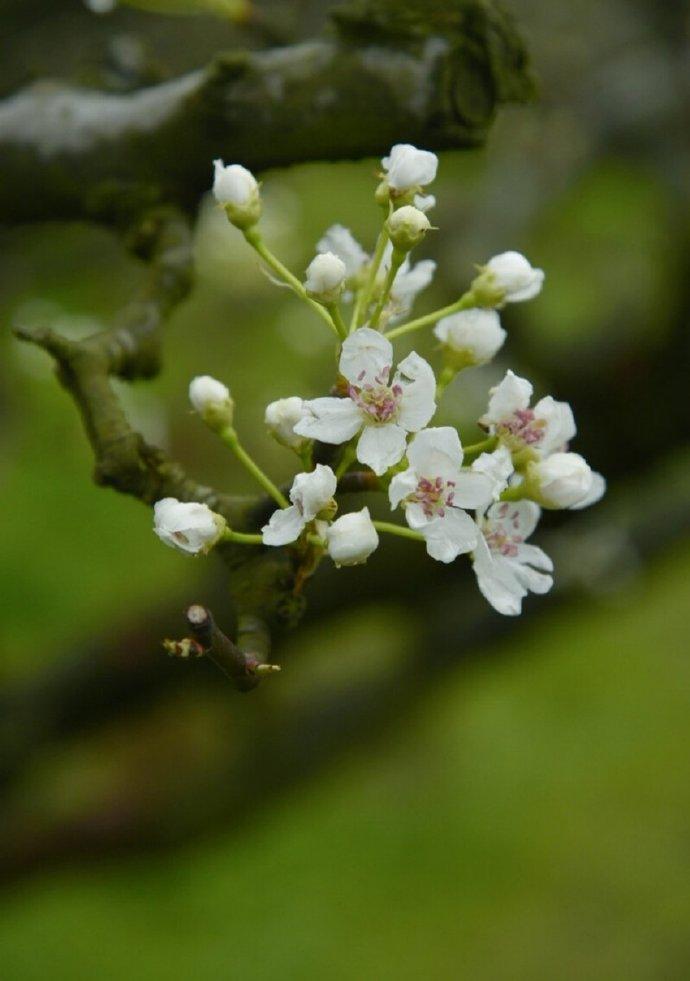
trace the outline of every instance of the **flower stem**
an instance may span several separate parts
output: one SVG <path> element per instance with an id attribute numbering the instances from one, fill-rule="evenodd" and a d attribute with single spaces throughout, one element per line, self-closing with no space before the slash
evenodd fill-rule
<path id="1" fill-rule="evenodd" d="M 490 452 L 497 447 L 498 437 L 492 436 L 480 442 L 463 447 L 464 459 L 469 455 L 479 455 L 484 452 Z"/>
<path id="2" fill-rule="evenodd" d="M 451 366 L 447 365 L 442 370 L 439 376 L 436 391 L 436 397 L 439 401 L 448 386 L 453 380 L 458 372 Z"/>
<path id="3" fill-rule="evenodd" d="M 477 305 L 475 296 L 472 291 L 468 291 L 458 300 L 455 303 L 392 329 L 384 334 L 391 340 L 395 338 L 429 325 L 433 324 L 444 317 L 459 311 L 472 308 Z"/>
<path id="4" fill-rule="evenodd" d="M 423 535 L 407 527 L 386 522 L 377 521 L 373 521 L 373 525 L 378 531 L 396 536 L 419 541 L 424 541 Z"/>
<path id="5" fill-rule="evenodd" d="M 355 459 L 355 455 L 356 449 L 351 443 L 344 448 L 342 456 L 337 466 L 335 473 L 337 479 L 339 480 L 346 472 Z"/>
<path id="6" fill-rule="evenodd" d="M 255 545 L 259 545 L 263 544 L 262 534 L 251 534 L 236 532 L 230 529 L 226 529 L 222 537 L 222 541 L 231 542 L 239 544 Z"/>
<path id="7" fill-rule="evenodd" d="M 517 501 L 526 499 L 526 496 L 524 484 L 518 484 L 504 490 L 500 498 L 501 501 Z"/>
<path id="8" fill-rule="evenodd" d="M 344 321 L 339 307 L 337 303 L 329 304 L 326 307 L 336 328 L 338 334 L 341 339 L 345 339 L 348 335 L 348 328 Z"/>
<path id="9" fill-rule="evenodd" d="M 304 286 L 296 276 L 269 250 L 257 229 L 253 227 L 243 231 L 245 239 L 277 276 L 281 279 L 305 302 L 322 318 L 340 339 L 341 335 L 329 311 L 321 304 L 309 297 Z"/>
<path id="10" fill-rule="evenodd" d="M 391 259 L 391 262 L 380 297 L 373 314 L 368 325 L 373 329 L 378 329 L 378 324 L 382 313 L 390 295 L 396 275 L 405 258 L 405 254 L 394 248 Z"/>
<path id="11" fill-rule="evenodd" d="M 230 448 L 245 468 L 282 509 L 289 506 L 289 502 L 282 493 L 254 461 L 240 443 L 236 432 L 232 426 L 220 431 L 221 438 Z"/>
<path id="12" fill-rule="evenodd" d="M 362 293 L 361 301 L 358 318 L 355 325 L 357 328 L 366 319 L 366 315 L 371 299 L 376 279 L 383 257 L 389 237 L 388 230 L 384 224 L 379 235 L 371 264 L 367 281 Z"/>

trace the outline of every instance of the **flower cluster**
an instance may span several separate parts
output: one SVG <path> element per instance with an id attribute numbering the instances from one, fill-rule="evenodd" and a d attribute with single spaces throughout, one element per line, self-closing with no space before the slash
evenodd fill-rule
<path id="1" fill-rule="evenodd" d="M 425 258 L 413 264 L 409 255 L 433 229 L 427 214 L 436 202 L 426 191 L 436 176 L 438 160 L 431 152 L 400 143 L 383 160 L 375 200 L 383 210 L 382 226 L 374 249 L 369 253 L 342 224 L 334 224 L 320 239 L 302 281 L 269 250 L 258 229 L 262 208 L 260 185 L 243 166 L 215 161 L 214 196 L 274 277 L 287 286 L 324 321 L 336 338 L 339 371 L 329 394 L 311 398 L 293 395 L 273 401 L 265 410 L 265 425 L 274 439 L 301 459 L 301 467 L 286 494 L 272 482 L 241 445 L 234 424 L 234 404 L 228 387 L 207 375 L 192 380 L 189 395 L 194 410 L 223 440 L 278 506 L 262 529 L 233 530 L 204 504 L 166 499 L 155 504 L 155 530 L 164 542 L 188 553 L 206 552 L 220 542 L 291 549 L 304 574 L 311 574 L 325 554 L 339 567 L 363 564 L 378 547 L 383 533 L 420 541 L 432 559 L 449 564 L 462 554 L 470 557 L 480 591 L 500 614 L 517 615 L 528 592 L 543 593 L 552 588 L 552 562 L 540 548 L 526 542 L 538 525 L 542 509 L 582 509 L 603 496 L 606 482 L 569 445 L 577 432 L 571 406 L 546 395 L 532 405 L 533 385 L 508 370 L 500 383 L 490 390 L 484 415 L 478 421 L 482 438 L 465 447 L 455 427 L 432 425 L 440 397 L 459 372 L 492 361 L 508 337 L 499 313 L 507 304 L 531 300 L 541 292 L 545 275 L 518 252 L 506 251 L 488 260 L 457 300 L 441 310 L 408 320 L 417 295 L 432 281 L 436 263 Z M 438 380 L 429 362 L 414 351 L 398 360 L 393 341 L 425 328 L 432 328 L 443 358 Z M 405 524 L 373 519 L 368 507 L 339 514 L 349 488 L 379 491 L 385 505 L 404 516 Z"/>

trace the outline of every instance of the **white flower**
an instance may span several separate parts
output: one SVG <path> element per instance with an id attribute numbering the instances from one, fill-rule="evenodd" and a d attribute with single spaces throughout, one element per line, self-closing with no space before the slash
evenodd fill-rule
<path id="1" fill-rule="evenodd" d="M 431 283 L 436 267 L 435 260 L 422 260 L 412 266 L 408 255 L 401 266 L 395 278 L 391 291 L 388 313 L 388 322 L 392 323 L 408 315 L 418 294 Z M 384 255 L 382 263 L 382 275 L 385 275 L 390 267 L 391 251 Z"/>
<path id="2" fill-rule="evenodd" d="M 414 198 L 414 206 L 425 213 L 434 208 L 436 204 L 436 199 L 434 195 L 421 195 L 417 194 Z"/>
<path id="3" fill-rule="evenodd" d="M 289 495 L 292 505 L 286 508 L 275 511 L 268 524 L 261 528 L 264 544 L 272 546 L 281 546 L 295 541 L 308 523 L 312 521 L 322 512 L 333 508 L 333 497 L 336 491 L 337 481 L 334 473 L 330 467 L 318 464 L 313 471 L 296 475 Z"/>
<path id="4" fill-rule="evenodd" d="M 495 256 L 488 261 L 476 283 L 485 284 L 499 295 L 497 303 L 518 302 L 529 300 L 538 295 L 542 288 L 544 280 L 544 273 L 541 269 L 533 268 L 527 259 L 520 253 L 513 251 L 508 251 Z"/>
<path id="5" fill-rule="evenodd" d="M 356 451 L 358 461 L 370 467 L 377 475 L 381 475 L 400 460 L 405 453 L 407 432 L 416 432 L 426 425 L 435 411 L 435 378 L 432 370 L 426 361 L 413 352 L 400 363 L 392 383 L 390 379 L 393 351 L 390 341 L 378 332 L 366 327 L 354 332 L 343 342 L 339 368 L 349 385 L 347 398 L 324 397 L 305 402 L 305 416 L 295 427 L 296 434 L 334 444 L 346 443 L 362 430 Z"/>
<path id="6" fill-rule="evenodd" d="M 451 427 L 440 427 L 423 430 L 411 441 L 407 454 L 409 469 L 393 477 L 388 491 L 392 510 L 402 503 L 409 527 L 424 535 L 428 554 L 433 558 L 446 563 L 453 561 L 459 554 L 473 551 L 477 538 L 477 526 L 463 508 L 474 509 L 484 507 L 493 499 L 493 479 L 485 473 L 462 469 L 463 451 L 457 431 Z"/>
<path id="7" fill-rule="evenodd" d="M 529 500 L 513 503 L 505 502 L 492 505 L 486 515 L 478 517 L 479 536 L 473 556 L 473 564 L 480 591 L 492 606 L 500 613 L 513 616 L 521 613 L 522 600 L 530 591 L 541 594 L 546 593 L 553 584 L 552 575 L 553 565 L 551 559 L 538 547 L 524 543 L 534 530 L 539 520 L 540 512 L 539 506 Z"/>
<path id="8" fill-rule="evenodd" d="M 386 224 L 393 246 L 403 252 L 408 252 L 419 244 L 424 238 L 431 225 L 425 213 L 414 206 L 406 205 L 393 212 Z"/>
<path id="9" fill-rule="evenodd" d="M 570 506 L 570 510 L 581 510 L 590 506 L 598 502 L 605 494 L 607 485 L 604 477 L 596 471 L 592 471 L 592 483 L 589 491 L 582 500 L 575 504 Z"/>
<path id="10" fill-rule="evenodd" d="M 512 449 L 517 450 L 528 448 L 540 456 L 545 456 L 565 446 L 577 433 L 572 411 L 568 403 L 555 401 L 551 396 L 543 397 L 532 409 L 529 404 L 533 389 L 531 382 L 517 376 L 509 369 L 499 385 L 491 389 L 487 412 L 480 421 L 491 433 L 496 435 Z"/>
<path id="11" fill-rule="evenodd" d="M 232 425 L 234 413 L 234 403 L 229 389 L 221 382 L 210 376 L 196 376 L 189 385 L 189 397 L 193 407 L 211 428 L 219 430 Z"/>
<path id="12" fill-rule="evenodd" d="M 453 360 L 459 366 L 480 365 L 489 362 L 505 342 L 506 332 L 502 329 L 498 313 L 494 309 L 473 308 L 442 318 L 434 328 L 434 334 L 446 347 Z"/>
<path id="13" fill-rule="evenodd" d="M 575 507 L 580 504 L 586 506 L 601 497 L 605 489 L 597 482 L 596 490 L 594 474 L 584 458 L 579 454 L 568 452 L 556 452 L 542 460 L 529 465 L 526 482 L 530 490 L 543 506 L 554 509 Z"/>
<path id="14" fill-rule="evenodd" d="M 345 263 L 347 280 L 355 278 L 361 270 L 369 261 L 370 257 L 348 229 L 339 224 L 335 224 L 327 230 L 317 244 L 317 253 L 333 253 Z"/>
<path id="15" fill-rule="evenodd" d="M 266 407 L 264 421 L 271 434 L 282 445 L 299 450 L 308 442 L 294 432 L 294 426 L 302 419 L 304 412 L 304 400 L 297 396 L 277 400 L 271 403 Z"/>
<path id="16" fill-rule="evenodd" d="M 225 166 L 222 160 L 218 159 L 214 161 L 214 175 L 213 192 L 216 199 L 224 207 L 231 222 L 241 228 L 247 228 L 256 223 L 260 217 L 261 209 L 261 202 L 258 183 L 251 172 L 239 164 Z"/>
<path id="17" fill-rule="evenodd" d="M 471 471 L 484 474 L 492 481 L 493 498 L 496 502 L 508 485 L 508 481 L 514 471 L 511 452 L 504 446 L 500 446 L 491 453 L 482 453 L 471 465 Z"/>
<path id="18" fill-rule="evenodd" d="M 324 303 L 333 302 L 341 292 L 347 275 L 347 270 L 344 261 L 332 252 L 325 252 L 317 255 L 312 261 L 307 269 L 307 277 L 305 283 L 305 288 L 310 295 Z"/>
<path id="19" fill-rule="evenodd" d="M 415 188 L 425 187 L 435 179 L 438 165 L 438 157 L 430 151 L 420 150 L 410 144 L 398 144 L 393 146 L 388 156 L 382 159 L 382 164 L 387 174 L 388 185 L 395 191 L 402 192 Z"/>
<path id="20" fill-rule="evenodd" d="M 346 514 L 336 520 L 326 531 L 326 536 L 329 555 L 337 566 L 351 566 L 364 563 L 371 553 L 378 547 L 379 537 L 370 517 L 369 510 L 365 507 L 361 511 Z"/>
<path id="21" fill-rule="evenodd" d="M 207 505 L 194 502 L 181 502 L 173 498 L 166 498 L 154 503 L 154 531 L 165 544 L 190 554 L 208 551 L 220 538 L 226 526 L 225 520 L 219 515 L 210 510 Z"/>

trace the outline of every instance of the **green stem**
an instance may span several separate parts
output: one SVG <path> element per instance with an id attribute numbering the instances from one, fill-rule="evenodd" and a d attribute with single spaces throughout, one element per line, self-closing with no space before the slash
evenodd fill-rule
<path id="1" fill-rule="evenodd" d="M 345 473 L 355 459 L 356 448 L 353 444 L 349 444 L 345 448 L 342 455 L 335 472 L 336 478 L 339 480 Z"/>
<path id="2" fill-rule="evenodd" d="M 357 328 L 361 313 L 363 297 L 363 287 L 360 287 L 356 292 L 349 328 L 349 334 Z"/>
<path id="3" fill-rule="evenodd" d="M 226 528 L 222 538 L 223 541 L 231 542 L 240 544 L 255 545 L 259 545 L 263 544 L 263 539 L 261 534 L 251 534 L 236 532 Z"/>
<path id="4" fill-rule="evenodd" d="M 340 333 L 329 311 L 322 305 L 308 295 L 304 286 L 300 281 L 267 247 L 256 228 L 252 227 L 243 232 L 245 239 L 271 269 L 281 279 L 328 324 L 329 328 L 340 338 Z"/>
<path id="5" fill-rule="evenodd" d="M 498 443 L 498 437 L 492 436 L 480 442 L 463 447 L 464 458 L 470 455 L 479 455 L 484 452 L 490 452 L 494 450 Z"/>
<path id="6" fill-rule="evenodd" d="M 453 367 L 448 365 L 444 367 L 439 376 L 436 392 L 436 397 L 439 401 L 445 391 L 445 390 L 455 377 L 457 373 Z"/>
<path id="7" fill-rule="evenodd" d="M 374 527 L 380 532 L 418 541 L 424 541 L 423 535 L 407 527 L 386 522 L 377 521 L 373 521 Z"/>
<path id="8" fill-rule="evenodd" d="M 444 317 L 463 310 L 472 308 L 477 305 L 475 296 L 472 291 L 468 291 L 456 302 L 446 307 L 423 316 L 384 333 L 390 340 L 432 324 Z"/>
<path id="9" fill-rule="evenodd" d="M 328 304 L 326 308 L 328 311 L 336 328 L 338 334 L 341 339 L 345 339 L 348 335 L 348 328 L 344 321 L 339 307 L 337 303 Z"/>
<path id="10" fill-rule="evenodd" d="M 233 428 L 229 427 L 220 432 L 221 438 L 230 448 L 245 468 L 282 509 L 289 506 L 289 502 L 282 493 L 254 461 L 240 443 L 236 432 Z"/>
<path id="11" fill-rule="evenodd" d="M 527 498 L 525 490 L 524 484 L 519 484 L 508 488 L 501 494 L 500 501 L 519 501 Z"/>
<path id="12" fill-rule="evenodd" d="M 390 267 L 386 276 L 385 283 L 378 302 L 373 314 L 368 325 L 373 329 L 378 329 L 378 324 L 382 313 L 389 298 L 394 281 L 399 269 L 405 258 L 405 254 L 394 248 L 392 255 Z"/>
<path id="13" fill-rule="evenodd" d="M 364 288 L 357 322 L 355 326 L 360 326 L 362 322 L 366 319 L 366 313 L 370 304 L 373 291 L 377 276 L 389 238 L 389 234 L 385 224 L 379 235 L 369 271 L 369 275 L 366 284 Z"/>

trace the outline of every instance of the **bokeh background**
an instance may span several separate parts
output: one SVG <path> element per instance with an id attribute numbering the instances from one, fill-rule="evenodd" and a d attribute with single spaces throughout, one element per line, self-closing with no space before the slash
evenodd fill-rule
<path id="1" fill-rule="evenodd" d="M 466 564 L 431 569 L 407 543 L 388 542 L 363 570 L 326 571 L 313 584 L 307 620 L 275 652 L 284 674 L 241 697 L 207 664 L 166 660 L 159 640 L 183 632 L 181 611 L 191 600 L 209 603 L 222 622 L 225 599 L 222 566 L 186 558 L 159 545 L 144 507 L 90 483 L 91 458 L 72 405 L 56 384 L 48 357 L 13 340 L 11 323 L 49 322 L 75 337 L 99 328 L 125 303 L 144 273 L 108 232 L 85 225 L 39 225 L 0 232 L 0 497 L 3 512 L 0 558 L 0 838 L 2 975 L 11 981 L 157 979 L 531 979 L 684 979 L 690 976 L 690 713 L 688 385 L 690 278 L 687 6 L 632 0 L 510 0 L 541 82 L 537 103 L 502 110 L 486 149 L 441 155 L 435 235 L 423 249 L 441 264 L 435 284 L 417 302 L 420 313 L 451 301 L 472 275 L 473 264 L 509 247 L 519 249 L 548 272 L 540 299 L 505 311 L 509 340 L 496 364 L 468 372 L 447 393 L 440 415 L 471 437 L 489 386 L 510 366 L 533 379 L 539 393 L 572 400 L 580 428 L 576 448 L 611 480 L 607 501 L 590 513 L 547 516 L 538 541 L 556 558 L 559 587 L 551 597 L 528 599 L 523 620 L 506 622 L 483 605 Z M 198 217 L 198 285 L 168 327 L 165 370 L 154 382 L 121 389 L 130 415 L 147 436 L 169 448 L 200 478 L 229 489 L 252 491 L 246 477 L 187 409 L 189 377 L 209 371 L 231 384 L 241 434 L 256 457 L 278 480 L 290 477 L 293 459 L 262 430 L 263 405 L 278 396 L 318 393 L 332 360 L 330 336 L 296 302 L 268 282 L 208 200 Z M 2 92 L 38 75 L 65 74 L 126 85 L 126 71 L 154 76 L 194 66 L 239 35 L 216 19 L 160 17 L 125 8 L 101 19 L 75 3 L 6 3 Z M 322 231 L 342 221 L 370 246 L 377 230 L 371 162 L 307 166 L 265 174 L 266 236 L 296 271 L 304 268 Z M 328 4 L 263 4 L 273 43 L 317 31 Z M 435 358 L 431 336 L 416 335 L 415 349 Z"/>

